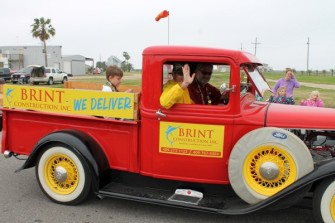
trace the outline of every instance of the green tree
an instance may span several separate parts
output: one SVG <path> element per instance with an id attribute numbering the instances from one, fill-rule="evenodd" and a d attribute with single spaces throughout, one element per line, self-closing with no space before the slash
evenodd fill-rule
<path id="1" fill-rule="evenodd" d="M 127 69 L 126 65 L 126 61 L 122 61 L 121 64 L 121 68 L 123 72 L 124 70 L 124 73 Z"/>
<path id="2" fill-rule="evenodd" d="M 327 72 L 326 70 L 322 70 L 323 75 L 325 76 Z"/>
<path id="3" fill-rule="evenodd" d="M 121 62 L 121 68 L 125 73 L 125 71 L 130 72 L 132 69 L 133 71 L 133 65 L 130 63 L 126 63 L 128 62 L 125 61 Z"/>
<path id="4" fill-rule="evenodd" d="M 96 64 L 96 68 L 97 67 L 100 69 L 106 70 L 107 69 L 107 65 L 105 61 L 101 62 L 102 61 L 98 61 Z"/>
<path id="5" fill-rule="evenodd" d="M 332 77 L 334 73 L 334 69 L 330 69 L 330 70 Z"/>
<path id="6" fill-rule="evenodd" d="M 127 64 L 128 72 L 129 72 L 134 69 L 132 64 L 130 63 Z"/>
<path id="7" fill-rule="evenodd" d="M 36 18 L 34 19 L 34 23 L 30 26 L 32 26 L 32 30 L 31 30 L 33 38 L 38 38 L 43 42 L 45 57 L 45 66 L 48 66 L 47 56 L 47 52 L 46 41 L 56 34 L 56 30 L 54 28 L 51 24 L 51 19 L 46 19 L 45 21 L 44 17 L 40 17 L 42 18 Z"/>
<path id="8" fill-rule="evenodd" d="M 123 56 L 125 59 L 126 60 L 122 62 L 121 67 L 123 70 L 124 71 L 128 71 L 129 73 L 132 67 L 131 63 L 130 65 L 129 63 L 130 55 L 129 56 L 128 52 L 123 52 Z"/>
<path id="9" fill-rule="evenodd" d="M 130 54 L 129 56 L 128 52 L 123 52 L 123 56 L 128 64 L 128 62 L 130 58 Z"/>
<path id="10" fill-rule="evenodd" d="M 307 72 L 309 76 L 311 75 L 312 71 L 313 70 L 308 70 Z"/>

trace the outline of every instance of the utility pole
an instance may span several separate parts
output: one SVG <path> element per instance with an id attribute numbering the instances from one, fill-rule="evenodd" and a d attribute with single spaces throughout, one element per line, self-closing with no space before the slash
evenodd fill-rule
<path id="1" fill-rule="evenodd" d="M 169 13 L 170 15 L 169 11 L 165 10 L 163 11 L 156 16 L 155 20 L 158 22 L 161 18 L 164 18 L 168 17 L 168 31 L 167 29 L 168 33 L 168 46 L 170 41 L 169 39 L 170 33 L 169 28 L 170 30 L 170 26 L 169 17 L 170 17 Z"/>
<path id="2" fill-rule="evenodd" d="M 170 30 L 169 32 L 170 28 L 170 24 L 169 20 L 170 14 L 168 10 L 169 17 L 168 15 L 168 44 L 169 46 L 170 38 Z"/>
<path id="3" fill-rule="evenodd" d="M 240 49 L 242 52 L 243 48 L 242 44 L 241 42 L 241 47 Z"/>
<path id="4" fill-rule="evenodd" d="M 309 38 L 308 36 L 307 47 L 307 68 L 306 72 L 308 73 L 309 67 L 309 47 L 310 41 L 309 43 Z"/>
<path id="5" fill-rule="evenodd" d="M 262 43 L 258 42 L 257 41 L 257 36 L 256 39 L 254 43 L 250 43 L 255 45 L 255 53 L 254 53 L 256 57 L 257 48 L 257 45 Z"/>

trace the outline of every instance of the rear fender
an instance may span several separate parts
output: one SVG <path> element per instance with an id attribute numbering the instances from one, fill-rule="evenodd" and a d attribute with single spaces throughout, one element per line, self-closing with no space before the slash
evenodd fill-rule
<path id="1" fill-rule="evenodd" d="M 82 132 L 71 130 L 63 130 L 65 131 L 55 132 L 48 135 L 38 141 L 33 150 L 26 161 L 16 172 L 18 172 L 24 169 L 30 168 L 35 166 L 38 157 L 41 152 L 43 152 L 46 147 L 52 143 L 63 143 L 71 147 L 75 150 L 82 154 L 89 163 L 91 167 L 92 174 L 95 177 L 93 188 L 95 192 L 98 188 L 99 184 L 99 178 L 103 172 L 109 168 L 108 161 L 103 151 L 99 145 L 88 135 Z"/>

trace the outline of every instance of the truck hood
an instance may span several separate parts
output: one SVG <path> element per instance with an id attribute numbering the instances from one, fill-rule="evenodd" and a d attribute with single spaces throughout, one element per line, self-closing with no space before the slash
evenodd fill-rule
<path id="1" fill-rule="evenodd" d="M 268 108 L 266 115 L 266 126 L 289 128 L 315 129 L 331 129 L 335 130 L 335 109 L 331 108 L 309 107 L 305 106 L 293 105 L 287 105 L 281 104 L 271 103 Z"/>

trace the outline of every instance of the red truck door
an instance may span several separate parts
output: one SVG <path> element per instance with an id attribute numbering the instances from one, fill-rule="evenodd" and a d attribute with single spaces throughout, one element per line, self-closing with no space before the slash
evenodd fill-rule
<path id="1" fill-rule="evenodd" d="M 216 105 L 184 104 L 176 104 L 169 109 L 165 109 L 160 105 L 159 100 L 164 83 L 170 78 L 171 62 L 158 63 L 150 66 L 150 70 L 146 70 L 146 74 L 150 73 L 152 75 L 144 75 L 142 81 L 141 127 L 141 170 L 142 174 L 162 178 L 197 182 L 216 183 L 228 183 L 227 168 L 228 158 L 230 154 L 233 122 L 236 115 L 236 105 L 232 103 Z M 229 86 L 235 88 L 236 86 L 234 82 L 239 80 L 232 79 L 232 73 L 239 72 L 239 67 L 234 66 L 232 62 L 226 59 L 224 61 L 216 59 L 211 81 L 212 85 L 218 87 L 224 82 Z M 235 96 L 239 101 L 239 91 L 237 94 L 234 90 L 229 93 L 232 100 Z M 154 86 L 155 83 L 159 83 L 159 86 Z"/>

